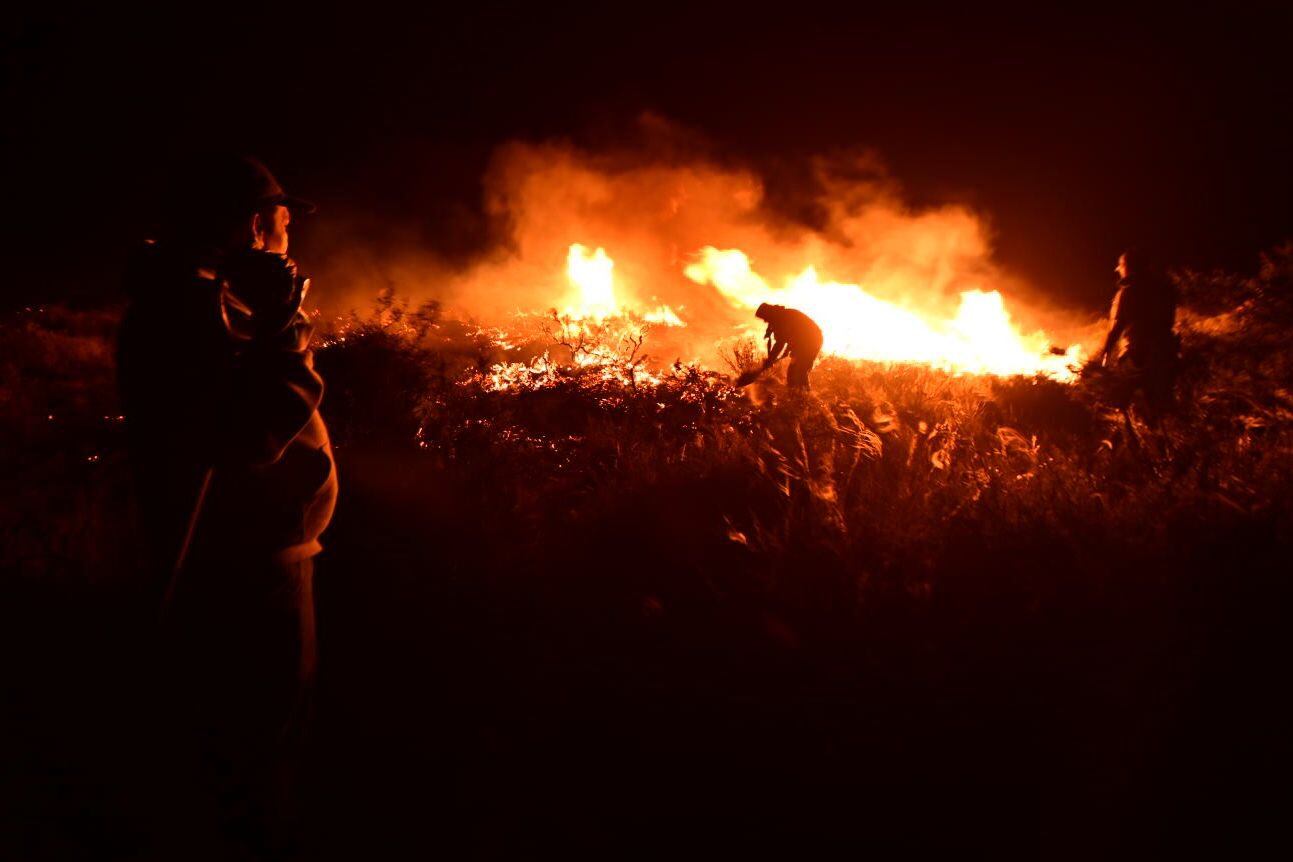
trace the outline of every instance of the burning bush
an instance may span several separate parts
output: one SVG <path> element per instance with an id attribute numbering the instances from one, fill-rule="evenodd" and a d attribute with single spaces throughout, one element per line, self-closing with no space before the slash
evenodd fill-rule
<path id="1" fill-rule="evenodd" d="M 1051 536 L 1122 534 L 1125 541 L 1151 541 L 1142 524 L 1252 510 L 1273 501 L 1287 478 L 1289 419 L 1269 383 L 1248 379 L 1244 397 L 1216 367 L 1184 388 L 1181 408 L 1156 428 L 1104 405 L 1099 386 L 1062 384 L 1047 378 L 965 376 L 920 365 L 883 365 L 830 358 L 819 365 L 812 394 L 796 395 L 774 381 L 738 391 L 724 374 L 683 362 L 649 371 L 641 362 L 651 342 L 639 318 L 582 319 L 555 312 L 522 339 L 438 319 L 425 329 L 407 328 L 388 309 L 326 346 L 320 362 L 338 381 L 405 380 L 383 408 L 344 409 L 355 441 L 401 429 L 395 437 L 435 462 L 451 484 L 491 489 L 479 503 L 510 512 L 518 519 L 499 540 L 534 547 L 590 517 L 604 518 L 630 501 L 653 500 L 663 487 L 686 489 L 690 523 L 709 544 L 735 541 L 773 570 L 788 566 L 808 547 L 858 576 L 886 571 L 920 580 L 932 575 L 947 543 L 968 532 L 986 537 L 1039 529 Z M 729 354 L 733 369 L 753 363 L 753 343 L 737 341 Z M 1187 363 L 1200 361 L 1201 342 L 1187 337 Z M 1255 402 L 1268 405 L 1256 419 Z"/>
<path id="2" fill-rule="evenodd" d="M 854 801 L 830 785 L 805 801 L 802 791 L 824 773 L 852 786 L 864 772 L 882 811 L 955 812 L 983 787 L 1053 788 L 1082 802 L 1132 809 L 1147 776 L 1197 780 L 1198 736 L 1175 727 L 1206 730 L 1218 761 L 1285 738 L 1286 716 L 1249 699 L 1283 668 L 1293 433 L 1285 360 L 1274 357 L 1257 300 L 1230 330 L 1195 308 L 1183 316 L 1186 372 L 1177 407 L 1154 426 L 1110 406 L 1095 382 L 956 374 L 926 365 L 890 365 L 829 357 L 814 372 L 812 392 L 794 392 L 772 377 L 738 390 L 728 375 L 689 362 L 642 364 L 655 333 L 633 318 L 530 315 L 506 333 L 386 294 L 371 313 L 347 316 L 321 334 L 316 359 L 328 382 L 323 411 L 335 435 L 343 494 L 319 566 L 320 624 L 327 646 L 318 792 L 334 802 L 312 822 L 327 837 L 329 819 L 388 825 L 390 811 L 408 811 L 422 834 L 424 775 L 452 770 L 452 794 L 493 828 L 555 823 L 580 836 L 593 816 L 615 825 L 685 790 L 678 776 L 704 778 L 693 806 L 725 826 L 749 812 L 803 805 L 816 825 L 824 803 L 849 806 L 838 822 L 853 830 Z M 0 534 L 9 577 L 15 656 L 54 651 L 117 699 L 123 623 L 154 609 L 136 598 L 114 603 L 85 581 L 124 582 L 133 573 L 120 431 L 111 416 L 109 316 L 63 311 L 7 319 L 0 338 L 17 347 L 3 361 L 6 447 Z M 1153 751 L 1175 732 L 1161 764 L 1128 765 L 1127 751 Z M 102 703 L 76 704 L 64 729 L 103 715 Z M 733 369 L 750 366 L 757 348 L 739 340 L 730 347 Z M 931 809 L 908 800 L 952 782 Z M 1207 783 L 1233 790 L 1229 768 L 1213 767 Z M 1273 285 L 1271 269 L 1254 285 L 1218 283 L 1259 294 Z M 1243 734 L 1213 733 L 1220 711 Z M 1217 713 L 1179 707 L 1206 699 Z M 63 689 L 64 675 L 33 690 Z M 61 752 L 72 732 L 51 734 Z M 498 788 L 521 788 L 502 805 Z"/>
<path id="3" fill-rule="evenodd" d="M 375 447 L 435 464 L 445 485 L 463 489 L 463 506 L 510 514 L 499 544 L 542 545 L 560 519 L 568 527 L 673 487 L 669 501 L 692 513 L 687 525 L 705 546 L 736 542 L 771 572 L 809 547 L 861 581 L 887 570 L 918 579 L 930 577 L 946 543 L 969 532 L 988 537 L 1005 530 L 1040 529 L 1052 536 L 1121 534 L 1149 542 L 1142 524 L 1277 510 L 1289 487 L 1292 415 L 1288 362 L 1270 346 L 1288 260 L 1287 250 L 1271 254 L 1253 279 L 1186 276 L 1188 307 L 1182 317 L 1186 368 L 1177 409 L 1155 428 L 1107 406 L 1095 383 L 1064 384 L 1045 378 L 957 375 L 924 365 L 885 365 L 830 357 L 818 364 L 812 394 L 794 394 L 772 379 L 738 390 L 729 376 L 694 363 L 647 361 L 658 333 L 667 337 L 673 327 L 631 314 L 598 317 L 559 311 L 517 318 L 510 333 L 453 318 L 435 303 L 416 306 L 387 292 L 370 313 L 338 319 L 322 331 L 316 359 L 327 381 L 324 413 L 342 451 Z M 18 499 L 41 487 L 95 487 L 96 477 L 124 477 L 111 383 L 110 315 L 50 311 L 20 315 L 5 326 L 23 356 L 5 365 L 8 452 L 31 452 L 9 488 Z M 733 371 L 756 361 L 754 342 L 735 339 L 727 349 Z M 1240 304 L 1221 315 L 1198 300 L 1208 283 Z M 31 527 L 10 519 L 5 530 L 23 546 L 36 542 Z"/>

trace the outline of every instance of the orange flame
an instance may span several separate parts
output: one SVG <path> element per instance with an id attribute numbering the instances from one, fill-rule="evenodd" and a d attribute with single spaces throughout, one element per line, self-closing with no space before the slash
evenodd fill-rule
<path id="1" fill-rule="evenodd" d="M 592 251 L 580 243 L 574 243 L 569 247 L 566 266 L 567 278 L 577 293 L 574 304 L 567 306 L 567 313 L 573 317 L 580 318 L 586 317 L 599 318 L 621 313 L 616 301 L 613 288 L 613 271 L 614 263 L 602 247 Z"/>
<path id="2" fill-rule="evenodd" d="M 823 329 L 825 353 L 851 359 L 925 364 L 955 372 L 999 375 L 1042 374 L 1060 380 L 1071 380 L 1082 353 L 1081 345 L 1070 345 L 1063 354 L 1051 353 L 1049 339 L 1044 332 L 1025 334 L 1014 325 L 999 291 L 978 289 L 963 290 L 955 317 L 941 319 L 877 298 L 858 285 L 824 280 L 811 265 L 776 289 L 754 271 L 746 254 L 738 249 L 721 250 L 711 246 L 702 248 L 682 272 L 691 282 L 715 287 L 734 307 L 751 311 L 764 301 L 797 308 L 815 319 Z M 629 316 L 670 326 L 684 326 L 686 321 L 667 305 L 648 311 L 618 302 L 614 282 L 614 261 L 602 246 L 592 250 L 576 242 L 568 248 L 565 272 L 573 294 L 563 313 L 573 321 Z M 764 324 L 753 320 L 742 328 L 745 334 L 758 338 Z"/>
<path id="3" fill-rule="evenodd" d="M 574 243 L 569 246 L 566 261 L 566 277 L 574 293 L 562 313 L 574 321 L 586 319 L 602 320 L 617 316 L 637 316 L 645 322 L 667 326 L 682 327 L 687 325 L 672 307 L 662 304 L 653 308 L 630 304 L 621 304 L 616 295 L 613 276 L 614 262 L 602 247 L 592 250 L 580 243 Z"/>
<path id="4" fill-rule="evenodd" d="M 732 339 L 763 334 L 751 311 L 766 301 L 798 308 L 817 320 L 825 334 L 825 352 L 846 358 L 924 364 L 963 373 L 1044 375 L 1070 381 L 1084 345 L 1098 343 L 1097 325 L 1080 312 L 1047 309 L 1043 292 L 1011 275 L 993 260 L 991 227 L 982 216 L 956 204 L 915 207 L 904 200 L 899 186 L 863 154 L 813 160 L 802 187 L 780 188 L 776 201 L 769 201 L 762 178 L 747 170 L 684 155 L 686 146 L 595 153 L 558 143 L 513 143 L 500 148 L 485 179 L 486 210 L 504 239 L 495 250 L 462 269 L 413 258 L 380 261 L 375 270 L 392 285 L 409 281 L 480 322 L 523 330 L 555 308 L 562 327 L 587 341 L 608 331 L 634 331 L 633 345 L 648 326 L 651 362 L 683 360 L 720 368 Z M 357 269 L 357 285 L 371 285 L 368 263 Z M 1063 332 L 1063 349 L 1050 347 Z"/>
<path id="5" fill-rule="evenodd" d="M 1073 379 L 1071 366 L 1081 360 L 1081 345 L 1072 345 L 1061 355 L 1052 354 L 1046 333 L 1023 334 L 1014 325 L 999 291 L 976 289 L 963 291 L 955 318 L 940 320 L 877 298 L 858 285 L 822 280 L 811 265 L 780 288 L 773 288 L 751 268 L 749 258 L 740 250 L 705 247 L 683 273 L 694 282 L 715 286 L 733 305 L 753 310 L 763 301 L 793 307 L 813 317 L 823 329 L 824 352 L 852 359 L 920 363 L 958 372 L 1001 375 L 1042 374 L 1063 380 Z M 751 335 L 758 335 L 764 325 L 757 323 L 746 328 Z"/>

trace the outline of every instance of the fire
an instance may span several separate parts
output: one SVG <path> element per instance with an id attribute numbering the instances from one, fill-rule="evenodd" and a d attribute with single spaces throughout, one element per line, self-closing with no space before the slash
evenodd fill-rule
<path id="1" fill-rule="evenodd" d="M 1074 379 L 1073 367 L 1081 358 L 1081 345 L 1071 345 L 1061 354 L 1052 352 L 1045 332 L 1022 333 L 1012 320 L 1000 291 L 979 289 L 963 290 L 955 316 L 942 319 L 876 297 L 858 285 L 823 279 L 812 265 L 786 280 L 784 287 L 773 287 L 753 269 L 748 256 L 738 249 L 702 248 L 682 272 L 694 284 L 713 286 L 732 306 L 749 313 L 764 301 L 800 309 L 818 322 L 824 333 L 824 352 L 851 359 L 924 364 L 956 372 L 1006 376 L 1042 374 L 1060 380 Z M 614 261 L 604 248 L 575 243 L 568 247 L 565 272 L 572 294 L 563 314 L 578 328 L 580 321 L 603 321 L 613 317 L 635 317 L 645 322 L 680 327 L 687 324 L 672 307 L 645 308 L 619 302 L 615 288 Z M 742 330 L 757 339 L 764 325 L 751 317 Z"/>
<path id="2" fill-rule="evenodd" d="M 925 364 L 957 372 L 1001 375 L 1042 374 L 1066 381 L 1075 377 L 1071 366 L 1080 359 L 1081 345 L 1071 345 L 1062 355 L 1052 354 L 1046 333 L 1021 334 L 1006 309 L 1004 299 L 997 290 L 963 290 L 955 317 L 940 320 L 877 298 L 858 285 L 824 280 L 811 265 L 778 289 L 771 286 L 752 269 L 749 259 L 741 250 L 704 247 L 683 272 L 694 283 L 714 286 L 736 307 L 752 310 L 764 301 L 800 309 L 818 322 L 824 333 L 824 352 L 852 359 Z M 749 324 L 748 333 L 761 332 L 762 324 Z"/>
<path id="3" fill-rule="evenodd" d="M 601 321 L 611 317 L 639 317 L 642 322 L 673 327 L 685 327 L 685 323 L 674 309 L 664 303 L 651 308 L 629 303 L 622 304 L 618 299 L 614 287 L 614 262 L 602 247 L 592 250 L 580 243 L 573 243 L 568 248 L 566 260 L 566 276 L 573 293 L 571 300 L 565 307 L 563 314 L 574 321 L 589 319 Z"/>
<path id="4" fill-rule="evenodd" d="M 613 286 L 613 274 L 614 262 L 600 246 L 594 252 L 578 242 L 568 248 L 566 271 L 568 280 L 576 292 L 575 302 L 567 308 L 567 314 L 577 318 L 602 318 L 620 313 L 620 309 L 616 301 Z"/>
<path id="5" fill-rule="evenodd" d="M 1095 343 L 1098 336 L 1081 312 L 1046 309 L 1043 292 L 1015 277 L 994 260 L 990 226 L 980 214 L 956 204 L 915 207 L 903 198 L 900 186 L 862 153 L 813 159 L 801 186 L 781 187 L 773 200 L 754 171 L 687 155 L 686 144 L 592 153 L 566 144 L 517 142 L 501 147 L 484 181 L 486 209 L 505 242 L 462 270 L 424 257 L 356 263 L 357 283 L 367 285 L 371 265 L 392 283 L 413 282 L 471 320 L 514 332 L 510 342 L 528 344 L 557 334 L 577 362 L 594 342 L 613 348 L 621 344 L 656 368 L 677 362 L 724 369 L 733 338 L 763 335 L 752 311 L 765 301 L 797 308 L 814 318 L 824 330 L 826 353 L 850 359 L 922 364 L 958 373 L 1043 375 L 1070 381 L 1083 350 L 1073 340 Z"/>

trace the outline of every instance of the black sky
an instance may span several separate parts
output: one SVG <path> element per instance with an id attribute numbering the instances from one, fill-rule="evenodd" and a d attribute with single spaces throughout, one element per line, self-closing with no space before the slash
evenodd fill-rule
<path id="1" fill-rule="evenodd" d="M 796 167 L 812 154 L 865 146 L 878 150 L 916 203 L 966 201 L 992 218 L 1002 261 L 1070 303 L 1093 307 L 1107 299 L 1112 258 L 1125 243 L 1157 245 L 1176 262 L 1251 268 L 1260 249 L 1293 235 L 1291 7 L 1145 13 L 1090 7 L 1083 13 L 922 5 L 904 13 L 881 7 L 608 5 L 602 7 L 476 3 L 468 7 L 394 11 L 367 4 L 265 13 L 247 2 L 176 10 L 80 12 L 69 7 L 12 15 L 4 24 L 4 179 L 8 211 L 6 304 L 68 296 L 111 296 L 123 255 L 145 228 L 153 188 L 178 156 L 218 146 L 260 154 L 292 188 L 321 201 L 326 212 L 372 212 L 371 232 L 396 223 L 412 228 L 429 245 L 465 256 L 485 241 L 477 214 L 479 179 L 492 147 L 510 138 L 560 136 L 594 144 L 624 133 L 644 109 L 668 117 L 707 138 L 713 151 L 793 185 Z"/>

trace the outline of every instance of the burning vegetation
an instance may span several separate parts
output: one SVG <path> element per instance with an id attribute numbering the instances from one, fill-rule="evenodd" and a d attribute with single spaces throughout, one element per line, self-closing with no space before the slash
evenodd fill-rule
<path id="1" fill-rule="evenodd" d="M 591 324 L 649 331 L 646 367 L 664 367 L 678 361 L 718 370 L 737 343 L 763 332 L 752 313 L 762 302 L 799 308 L 824 329 L 823 355 L 892 363 L 912 363 L 958 373 L 1033 376 L 1069 381 L 1097 336 L 1089 325 L 1036 305 L 1035 292 L 992 262 L 990 229 L 980 216 L 961 206 L 913 208 L 870 154 L 818 159 L 791 203 L 772 199 L 759 176 L 680 146 L 675 130 L 660 126 L 648 145 L 633 151 L 591 152 L 560 144 L 513 144 L 500 148 L 485 179 L 486 208 L 498 246 L 464 268 L 408 253 L 360 258 L 353 249 L 323 262 L 329 283 L 353 285 L 345 295 L 369 296 L 374 281 L 415 299 L 434 298 L 450 314 L 523 336 L 529 319 L 555 311 L 569 329 Z"/>
<path id="2" fill-rule="evenodd" d="M 1256 279 L 1194 274 L 1183 276 L 1183 370 L 1173 411 L 1151 425 L 1131 404 L 1125 374 L 1100 370 L 1079 378 L 1072 366 L 1030 368 L 1031 374 L 972 374 L 936 361 L 872 362 L 837 354 L 822 360 L 811 394 L 792 392 L 773 379 L 742 390 L 733 386 L 736 373 L 756 365 L 762 350 L 750 336 L 732 338 L 722 355 L 723 370 L 698 362 L 650 362 L 651 338 L 689 327 L 680 308 L 678 322 L 629 309 L 617 298 L 610 255 L 576 245 L 569 250 L 565 304 L 547 314 L 517 315 L 513 330 L 489 329 L 455 320 L 434 304 L 418 307 L 389 295 L 371 318 L 352 317 L 329 336 L 318 361 L 331 382 L 332 417 L 344 445 L 416 445 L 442 469 L 516 488 L 527 499 L 561 499 L 575 510 L 624 494 L 634 496 L 669 474 L 706 485 L 718 474 L 738 475 L 748 491 L 706 513 L 710 533 L 752 547 L 783 542 L 798 530 L 831 538 L 839 554 L 880 553 L 916 529 L 924 543 L 954 526 L 987 531 L 1080 522 L 1095 533 L 1148 539 L 1138 521 L 1163 524 L 1167 512 L 1190 520 L 1270 510 L 1290 478 L 1293 370 L 1268 343 L 1281 328 L 1269 320 L 1282 314 L 1279 285 L 1289 277 L 1287 250 L 1270 254 Z M 910 577 L 914 560 L 901 555 L 889 563 Z"/>
<path id="3" fill-rule="evenodd" d="M 315 835 L 321 845 L 421 798 L 405 777 L 444 773 L 446 744 L 460 753 L 450 803 L 472 841 L 489 829 L 548 830 L 587 841 L 590 820 L 617 839 L 643 810 L 700 811 L 721 825 L 773 808 L 779 823 L 814 823 L 823 806 L 849 804 L 838 822 L 853 829 L 853 797 L 814 783 L 819 763 L 865 782 L 880 828 L 917 831 L 933 811 L 979 823 L 983 784 L 1045 826 L 1072 808 L 1135 806 L 1147 781 L 1197 781 L 1198 736 L 1226 755 L 1230 738 L 1276 746 L 1287 732 L 1286 712 L 1258 708 L 1234 714 L 1230 705 L 1277 678 L 1287 647 L 1289 505 L 1293 474 L 1293 365 L 1283 349 L 1293 255 L 1273 253 L 1255 278 L 1193 273 L 1183 279 L 1183 367 L 1174 408 L 1154 427 L 1121 410 L 1116 375 L 1004 377 L 826 357 L 806 393 L 767 379 L 737 390 L 730 372 L 754 362 L 756 344 L 737 341 L 727 372 L 691 363 L 642 363 L 641 332 L 684 330 L 625 315 L 534 314 L 510 331 L 483 327 L 393 295 L 328 331 L 316 351 L 345 491 L 320 569 L 320 617 L 330 639 Z M 133 662 L 120 621 L 139 613 L 122 436 L 107 370 L 111 316 L 34 308 L 4 321 L 5 441 L 3 535 L 17 620 L 8 629 L 25 653 L 68 658 L 56 686 L 81 673 L 103 700 L 67 707 L 65 723 L 90 713 L 106 728 L 133 728 L 105 687 Z M 1162 708 L 1201 699 L 1223 705 L 1245 733 L 1215 736 L 1207 714 Z M 1210 679 L 1194 657 L 1201 636 L 1243 671 Z M 1127 764 L 1126 748 L 1163 750 L 1160 759 Z M 1067 801 L 1030 810 L 1040 785 Z M 1192 801 L 1167 798 L 1165 824 Z M 419 819 L 400 840 L 429 841 Z M 666 836 L 685 833 L 677 822 L 652 822 Z M 614 735 L 611 760 L 592 726 Z M 700 772 L 707 781 L 694 791 L 677 780 Z M 372 840 L 367 827 L 349 837 L 357 848 Z M 923 807 L 907 800 L 948 787 Z"/>
<path id="4" fill-rule="evenodd" d="M 1059 810 L 1134 806 L 1145 783 L 1194 769 L 1195 747 L 1162 705 L 1228 699 L 1230 685 L 1162 671 L 1197 649 L 1196 632 L 1256 640 L 1252 679 L 1276 679 L 1287 638 L 1283 616 L 1293 483 L 1293 365 L 1286 350 L 1293 247 L 1271 251 L 1257 274 L 1181 273 L 1181 369 L 1171 409 L 1147 423 L 1119 370 L 1077 374 L 1087 337 L 1052 351 L 1053 335 L 1014 319 L 1021 288 L 990 265 L 982 225 L 960 209 L 911 214 L 874 186 L 827 221 L 839 242 L 756 217 L 759 191 L 739 172 L 671 166 L 596 171 L 565 150 L 538 156 L 523 148 L 502 161 L 491 181 L 513 241 L 492 260 L 438 276 L 446 288 L 433 298 L 412 267 L 364 313 L 319 312 L 315 353 L 344 491 L 320 567 L 321 626 L 329 626 L 327 740 L 314 824 L 321 847 L 346 823 L 378 823 L 416 799 L 396 775 L 442 774 L 445 739 L 462 752 L 453 793 L 469 831 L 549 829 L 583 839 L 594 820 L 616 838 L 661 794 L 724 825 L 768 808 L 807 823 L 847 798 L 813 790 L 813 763 L 873 782 L 876 817 L 907 835 L 928 809 L 907 804 L 912 788 L 946 787 L 934 810 L 958 813 L 986 779 L 1047 836 Z M 82 673 L 85 654 L 109 664 L 122 636 L 107 607 L 138 614 L 125 451 L 111 372 L 113 313 L 30 307 L 3 320 L 3 491 L 0 530 L 22 619 L 11 629 L 25 650 L 74 655 L 67 674 Z M 769 300 L 805 309 L 821 323 L 826 346 L 809 391 L 790 389 L 773 373 L 742 389 L 735 382 L 763 357 L 752 309 Z M 1283 713 L 1255 710 L 1244 736 L 1273 746 L 1287 734 Z M 608 187 L 636 188 L 645 226 L 621 214 Z M 568 196 L 552 224 L 530 211 L 531 197 Z M 1066 803 L 1032 811 L 1036 787 L 1058 788 Z M 1163 745 L 1162 761 L 1128 764 L 1125 752 Z M 702 207 L 675 198 L 679 176 L 691 177 Z M 589 724 L 611 728 L 614 764 Z M 700 791 L 677 785 L 715 763 Z M 422 685 L 434 698 L 404 696 Z"/>
<path id="5" fill-rule="evenodd" d="M 613 257 L 598 248 L 570 246 L 560 309 L 513 315 L 506 330 L 456 318 L 442 305 L 386 293 L 371 314 L 353 314 L 322 327 L 315 360 L 328 381 L 327 416 L 342 450 L 378 446 L 437 463 L 451 482 L 478 484 L 488 474 L 491 500 L 507 499 L 504 510 L 560 493 L 569 513 L 622 494 L 633 496 L 667 476 L 704 487 L 721 475 L 738 476 L 746 492 L 702 497 L 712 504 L 694 527 L 715 541 L 735 535 L 746 548 L 803 530 L 839 542 L 886 556 L 917 523 L 924 541 L 959 522 L 1002 528 L 1017 518 L 1034 525 L 1084 522 L 1096 533 L 1146 536 L 1134 523 L 1176 511 L 1189 520 L 1276 511 L 1290 480 L 1293 372 L 1280 345 L 1288 322 L 1285 295 L 1290 269 L 1288 248 L 1270 253 L 1257 277 L 1188 273 L 1181 277 L 1183 370 L 1172 412 L 1152 427 L 1127 406 L 1128 391 L 1116 371 L 1083 376 L 1035 367 L 1032 375 L 972 374 L 941 361 L 880 362 L 848 359 L 842 349 L 820 361 L 811 394 L 793 393 L 772 377 L 743 390 L 733 386 L 737 373 L 757 365 L 762 349 L 749 335 L 732 335 L 713 364 L 655 359 L 652 341 L 692 329 L 684 305 L 633 306 L 618 294 Z M 49 558 L 43 533 L 22 517 L 4 524 L 21 569 L 90 565 L 130 554 L 109 499 L 125 486 L 121 431 L 110 371 L 113 314 L 75 312 L 55 306 L 21 310 L 4 324 L 14 360 L 5 365 L 6 452 L 28 454 L 10 465 L 9 491 L 41 509 L 54 504 L 55 489 L 85 488 L 60 502 L 91 514 L 88 528 L 57 535 L 64 552 Z M 906 577 L 935 570 L 900 555 L 889 562 Z M 732 272 L 705 276 L 734 281 L 753 277 L 738 257 L 727 255 Z M 830 315 L 821 315 L 830 346 Z"/>
<path id="6" fill-rule="evenodd" d="M 764 302 L 794 306 L 822 324 L 826 355 L 880 362 L 918 364 L 953 372 L 1003 376 L 1040 374 L 1057 380 L 1072 381 L 1084 354 L 1080 343 L 1056 351 L 1043 331 L 1024 335 L 1012 321 L 999 291 L 964 290 L 955 315 L 943 320 L 876 297 L 858 285 L 823 281 L 811 265 L 780 288 L 773 288 L 751 268 L 750 260 L 741 250 L 704 247 L 684 269 L 685 276 L 696 284 L 715 288 L 733 309 L 751 314 Z M 565 271 L 571 289 L 561 310 L 553 313 L 563 329 L 558 342 L 567 345 L 584 330 L 595 326 L 600 337 L 609 329 L 617 330 L 620 342 L 611 353 L 572 349 L 575 362 L 612 359 L 626 340 L 636 355 L 650 330 L 687 327 L 685 305 L 680 313 L 665 303 L 653 307 L 621 302 L 614 275 L 614 261 L 601 246 L 592 251 L 577 242 L 569 247 Z M 762 323 L 733 323 L 734 334 L 718 344 L 731 350 L 742 337 L 758 340 Z M 666 332 L 662 341 L 679 343 Z"/>

